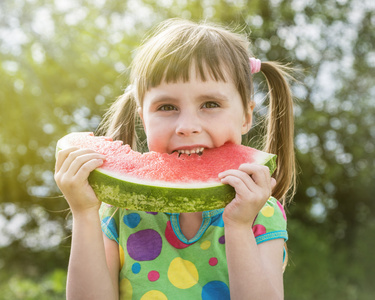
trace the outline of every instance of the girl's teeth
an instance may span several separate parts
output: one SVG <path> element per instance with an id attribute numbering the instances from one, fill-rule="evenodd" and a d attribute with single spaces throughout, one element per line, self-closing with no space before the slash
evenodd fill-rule
<path id="1" fill-rule="evenodd" d="M 202 148 L 204 147 L 190 150 L 178 150 L 178 153 L 181 154 L 186 154 L 188 155 L 197 153 L 195 154 L 201 154 L 203 152 L 204 148 Z"/>

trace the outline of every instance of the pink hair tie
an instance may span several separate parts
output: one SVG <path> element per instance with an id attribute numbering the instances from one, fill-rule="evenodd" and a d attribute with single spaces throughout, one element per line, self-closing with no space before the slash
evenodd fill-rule
<path id="1" fill-rule="evenodd" d="M 259 72 L 261 69 L 261 60 L 259 59 L 257 59 L 253 57 L 249 58 L 249 59 L 251 70 L 251 74 L 253 74 Z"/>

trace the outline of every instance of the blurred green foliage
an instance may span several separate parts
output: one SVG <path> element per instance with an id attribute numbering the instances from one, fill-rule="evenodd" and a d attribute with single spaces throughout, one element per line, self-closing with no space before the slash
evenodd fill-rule
<path id="1" fill-rule="evenodd" d="M 0 289 L 1 293 L 0 298 L 5 300 L 12 299 L 26 300 L 41 299 L 39 300 L 65 299 L 65 290 L 66 274 L 66 270 L 62 269 L 57 269 L 45 275 L 40 279 L 30 278 L 20 275 L 13 276 L 8 280 L 4 280 L 0 285 Z"/>
<path id="2" fill-rule="evenodd" d="M 253 53 L 260 59 L 288 62 L 300 70 L 293 88 L 296 99 L 296 150 L 299 166 L 299 181 L 298 192 L 288 209 L 289 223 L 289 264 L 285 273 L 285 299 L 372 299 L 375 292 L 373 282 L 375 235 L 374 185 L 375 111 L 375 3 L 371 0 L 196 0 L 192 1 L 174 0 L 155 1 L 151 0 L 108 1 L 96 0 L 65 1 L 39 0 L 3 0 L 0 7 L 0 148 L 0 299 L 63 299 L 70 240 L 70 220 L 66 204 L 53 180 L 55 143 L 60 137 L 71 131 L 94 131 L 106 109 L 126 87 L 129 66 L 137 46 L 150 28 L 166 18 L 179 17 L 195 20 L 203 19 L 228 25 L 250 35 Z M 267 105 L 263 102 L 266 92 L 261 76 L 256 75 L 256 120 L 260 120 Z M 259 133 L 257 125 L 252 133 Z"/>

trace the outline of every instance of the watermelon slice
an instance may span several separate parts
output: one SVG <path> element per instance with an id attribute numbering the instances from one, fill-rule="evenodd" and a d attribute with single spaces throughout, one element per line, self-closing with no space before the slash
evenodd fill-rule
<path id="1" fill-rule="evenodd" d="M 272 175 L 276 167 L 276 155 L 266 153 L 249 147 L 227 143 L 219 148 L 205 149 L 201 155 L 195 154 L 188 155 L 175 153 L 169 154 L 165 153 L 149 152 L 144 154 L 131 150 L 130 146 L 106 137 L 96 137 L 93 133 L 87 132 L 70 133 L 57 142 L 57 151 L 73 146 L 81 148 L 88 148 L 103 154 L 107 157 L 103 165 L 92 172 L 89 177 L 89 182 L 100 201 L 116 206 L 136 210 L 156 212 L 194 212 L 223 208 L 236 196 L 233 187 L 222 184 L 218 178 L 220 172 L 230 169 L 236 169 L 243 163 L 256 163 L 268 166 Z"/>

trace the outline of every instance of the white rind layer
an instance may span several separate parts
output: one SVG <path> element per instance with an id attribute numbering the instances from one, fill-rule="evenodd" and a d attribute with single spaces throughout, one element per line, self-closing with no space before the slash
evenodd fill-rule
<path id="1" fill-rule="evenodd" d="M 95 169 L 99 172 L 116 179 L 132 183 L 158 187 L 182 189 L 200 189 L 220 186 L 224 184 L 215 181 L 209 182 L 185 182 L 181 183 L 169 182 L 154 180 L 139 179 L 134 177 L 124 175 L 124 174 L 112 171 L 106 170 L 102 168 Z"/>

